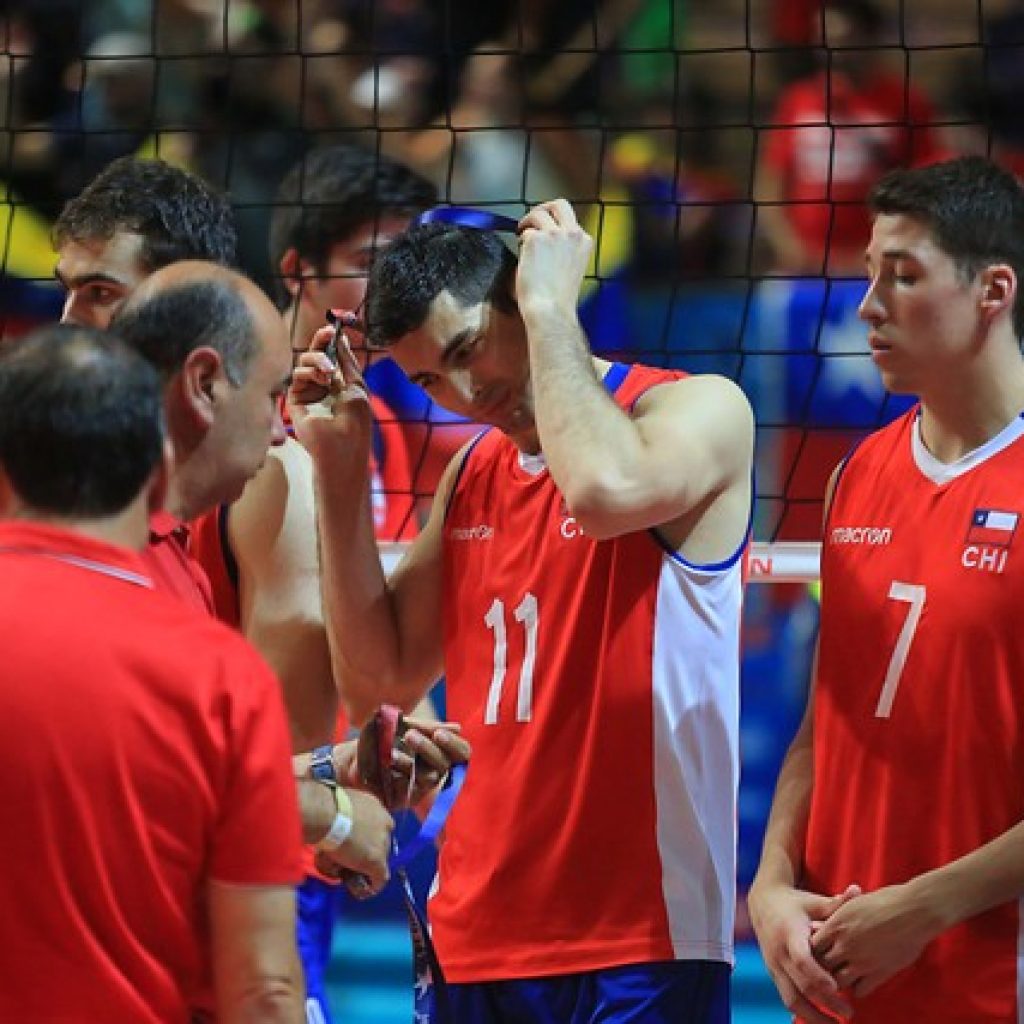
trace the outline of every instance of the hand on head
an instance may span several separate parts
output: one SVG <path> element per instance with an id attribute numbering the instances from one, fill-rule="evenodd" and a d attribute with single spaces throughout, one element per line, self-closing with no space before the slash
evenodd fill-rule
<path id="1" fill-rule="evenodd" d="M 572 207 L 564 198 L 537 205 L 519 223 L 520 248 L 516 282 L 516 299 L 524 317 L 534 310 L 556 309 L 574 315 L 582 283 L 590 262 L 594 242 L 579 223 Z"/>

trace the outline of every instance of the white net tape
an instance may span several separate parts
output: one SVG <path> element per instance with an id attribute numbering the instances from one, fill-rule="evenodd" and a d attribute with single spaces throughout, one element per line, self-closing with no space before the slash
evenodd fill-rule
<path id="1" fill-rule="evenodd" d="M 820 544 L 816 542 L 755 542 L 751 547 L 749 580 L 753 582 L 796 583 L 816 581 L 819 577 L 820 557 Z M 408 545 L 403 543 L 381 543 L 380 549 L 385 571 L 389 572 L 396 566 Z"/>

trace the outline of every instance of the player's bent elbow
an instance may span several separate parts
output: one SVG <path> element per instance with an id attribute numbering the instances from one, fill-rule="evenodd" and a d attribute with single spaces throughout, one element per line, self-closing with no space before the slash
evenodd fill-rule
<path id="1" fill-rule="evenodd" d="M 626 482 L 619 479 L 613 480 L 598 476 L 584 480 L 580 479 L 566 481 L 560 488 L 565 505 L 565 511 L 578 529 L 587 536 L 599 540 L 613 538 L 621 531 L 617 525 L 617 506 L 621 504 Z"/>
<path id="2" fill-rule="evenodd" d="M 371 717 L 381 702 L 379 701 L 374 702 L 363 699 L 342 699 L 342 706 L 346 720 L 353 728 L 361 728 Z"/>
<path id="3" fill-rule="evenodd" d="M 419 698 L 418 694 L 410 697 L 410 687 L 394 676 L 383 674 L 353 676 L 349 674 L 339 681 L 339 693 L 342 706 L 349 723 L 358 728 L 365 724 L 372 716 L 382 703 L 388 703 L 404 706 L 411 701 L 414 706 Z"/>
<path id="4" fill-rule="evenodd" d="M 368 721 L 384 699 L 385 688 L 376 685 L 368 686 L 356 684 L 350 681 L 340 683 L 339 690 L 340 702 L 346 718 L 351 725 L 358 728 Z"/>
<path id="5" fill-rule="evenodd" d="M 259 1021 L 268 1024 L 300 1024 L 304 1019 L 302 1006 L 303 1002 L 303 987 L 297 969 L 293 977 L 268 977 L 254 982 L 227 1002 L 222 1012 L 223 1024 L 242 1024 L 246 1022 Z"/>

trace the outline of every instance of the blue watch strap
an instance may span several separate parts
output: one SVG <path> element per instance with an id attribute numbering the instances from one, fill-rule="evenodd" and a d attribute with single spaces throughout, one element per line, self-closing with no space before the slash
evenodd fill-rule
<path id="1" fill-rule="evenodd" d="M 334 746 L 327 744 L 313 749 L 310 764 L 310 774 L 313 778 L 323 782 L 336 782 L 336 774 L 332 755 Z"/>

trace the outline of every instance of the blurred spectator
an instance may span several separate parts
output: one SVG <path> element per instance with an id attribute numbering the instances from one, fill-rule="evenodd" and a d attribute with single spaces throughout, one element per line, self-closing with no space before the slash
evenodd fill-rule
<path id="1" fill-rule="evenodd" d="M 627 201 L 635 219 L 634 252 L 627 277 L 638 287 L 670 286 L 685 278 L 690 280 L 738 276 L 744 273 L 749 237 L 750 211 L 741 203 L 737 184 L 716 157 L 713 133 L 696 126 L 687 130 L 666 132 L 655 131 L 624 133 L 609 147 L 610 170 L 628 189 Z"/>
<path id="2" fill-rule="evenodd" d="M 61 198 L 75 195 L 104 168 L 119 157 L 133 154 L 139 149 L 155 125 L 155 84 L 157 69 L 150 39 L 142 34 L 119 32 L 102 36 L 89 47 L 83 60 L 68 75 L 80 91 L 78 101 L 73 108 L 51 122 L 55 185 Z"/>
<path id="3" fill-rule="evenodd" d="M 453 0 L 437 7 L 403 0 L 381 0 L 373 5 L 354 0 L 348 5 L 354 44 L 379 56 L 355 83 L 351 99 L 380 125 L 414 131 L 434 123 L 446 135 L 453 128 L 531 128 L 530 141 L 540 147 L 574 201 L 595 201 L 599 191 L 600 151 L 598 125 L 618 89 L 616 42 L 641 8 L 644 0 L 565 0 L 557 4 L 531 0 L 523 5 L 504 0 L 482 5 L 476 0 Z M 417 164 L 441 163 L 451 141 L 442 139 L 433 151 L 399 149 L 398 155 Z M 402 147 L 401 137 L 390 137 L 385 144 Z M 494 96 L 494 83 L 500 83 L 501 98 Z M 595 129 L 590 135 L 579 130 L 583 125 Z M 512 197 L 522 199 L 522 183 Z"/>
<path id="4" fill-rule="evenodd" d="M 3 3 L 0 12 L 0 127 L 0 158 L 3 170 L 0 180 L 0 239 L 4 240 L 0 260 L 0 341 L 6 341 L 59 316 L 60 300 L 52 281 L 54 254 L 49 241 L 50 224 L 43 210 L 52 202 L 52 188 L 36 150 L 39 133 L 28 129 L 34 121 L 52 116 L 70 97 L 61 86 L 64 69 L 72 59 L 79 38 L 75 27 L 67 27 L 62 38 L 55 30 L 69 4 L 20 2 Z"/>
<path id="5" fill-rule="evenodd" d="M 266 241 L 275 187 L 309 143 L 301 124 L 301 61 L 298 48 L 296 6 L 283 3 L 281 11 L 268 4 L 251 5 L 249 22 L 227 42 L 228 51 L 218 60 L 209 62 L 198 115 L 199 141 L 192 166 L 199 174 L 229 192 L 235 211 L 240 263 L 265 288 L 270 290 L 272 273 L 266 258 Z M 291 22 L 283 15 L 292 12 Z"/>
<path id="6" fill-rule="evenodd" d="M 824 11 L 824 47 L 817 51 L 821 70 L 783 89 L 763 138 L 756 185 L 761 231 L 770 248 L 772 270 L 782 273 L 860 275 L 870 224 L 865 202 L 868 189 L 885 171 L 898 166 L 933 162 L 942 155 L 930 102 L 901 75 L 891 72 L 885 65 L 884 50 L 879 49 L 884 18 L 872 0 L 827 0 Z"/>
<path id="7" fill-rule="evenodd" d="M 785 84 L 814 72 L 814 58 L 812 48 L 821 35 L 822 0 L 773 0 L 768 11 L 767 24 L 771 46 L 779 48 L 774 55 L 778 80 Z"/>
<path id="8" fill-rule="evenodd" d="M 969 116 L 981 126 L 985 136 L 978 148 L 990 154 L 1019 177 L 1024 176 L 1024 120 L 1020 108 L 1020 98 L 1024 91 L 1024 2 L 1020 0 L 1005 0 L 999 7 L 988 5 L 984 27 L 985 58 L 983 78 L 963 76 L 967 87 L 959 92 Z"/>
<path id="9" fill-rule="evenodd" d="M 475 52 L 464 65 L 458 98 L 445 123 L 406 137 L 405 156 L 409 162 L 432 170 L 434 179 L 445 182 L 448 200 L 455 204 L 488 206 L 515 218 L 524 215 L 532 203 L 567 192 L 566 182 L 553 170 L 540 137 L 546 133 L 526 128 L 522 87 L 509 52 Z"/>

